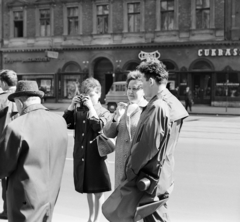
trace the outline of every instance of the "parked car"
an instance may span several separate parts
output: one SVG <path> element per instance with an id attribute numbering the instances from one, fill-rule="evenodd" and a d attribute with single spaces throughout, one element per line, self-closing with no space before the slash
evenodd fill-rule
<path id="1" fill-rule="evenodd" d="M 123 102 L 128 103 L 128 98 L 126 92 L 126 82 L 124 81 L 120 81 L 118 82 L 114 82 L 111 87 L 105 98 L 106 106 L 107 104 L 107 108 L 112 114 L 116 109 L 117 105 L 119 102 Z"/>

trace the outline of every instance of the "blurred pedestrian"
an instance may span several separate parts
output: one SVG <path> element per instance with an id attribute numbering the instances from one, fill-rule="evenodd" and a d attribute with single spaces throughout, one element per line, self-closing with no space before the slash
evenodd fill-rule
<path id="1" fill-rule="evenodd" d="M 190 113 L 192 110 L 193 101 L 193 97 L 192 93 L 190 89 L 191 88 L 187 86 L 184 95 L 185 93 L 185 107 L 188 112 L 188 107 L 189 109 Z"/>
<path id="2" fill-rule="evenodd" d="M 75 190 L 80 193 L 87 193 L 87 197 L 89 208 L 89 217 L 88 222 L 94 222 L 99 221 L 101 209 L 104 200 L 104 196 L 103 192 L 110 191 L 111 187 L 110 179 L 105 161 L 106 157 L 101 157 L 98 150 L 97 137 L 102 130 L 107 121 L 111 118 L 110 112 L 101 105 L 99 101 L 101 94 L 101 86 L 98 80 L 92 78 L 88 78 L 82 82 L 80 89 L 80 95 L 74 96 L 70 105 L 63 115 L 70 129 L 75 129 L 75 140 L 73 157 L 74 161 L 74 180 Z"/>
<path id="3" fill-rule="evenodd" d="M 12 70 L 1 70 L 0 73 L 0 86 L 3 90 L 0 94 L 0 134 L 2 134 L 7 124 L 15 118 L 16 118 L 17 114 L 17 108 L 15 104 L 16 103 L 11 102 L 8 100 L 8 96 L 12 93 L 14 93 L 16 89 L 17 80 L 17 73 Z M 2 190 L 3 208 L 3 212 L 0 213 L 0 219 L 7 219 L 7 210 L 6 189 L 6 183 L 7 179 L 6 178 L 2 178 L 1 182 L 2 186 Z"/>
<path id="4" fill-rule="evenodd" d="M 112 119 L 108 122 L 104 128 L 104 134 L 110 138 L 116 138 L 115 159 L 115 189 L 122 182 L 126 179 L 124 173 L 126 161 L 130 154 L 130 147 L 132 140 L 133 136 L 137 129 L 137 125 L 142 111 L 146 106 L 148 102 L 144 97 L 144 92 L 142 88 L 142 82 L 141 75 L 139 71 L 131 71 L 128 75 L 126 80 L 127 94 L 129 102 L 127 104 L 120 102 L 114 114 Z"/>
<path id="5" fill-rule="evenodd" d="M 15 93 L 9 95 L 8 98 L 11 102 L 15 101 L 20 116 L 8 124 L 0 140 L 0 178 L 8 177 L 7 190 L 8 222 L 21 222 L 46 221 L 51 222 L 54 208 L 59 192 L 66 156 L 68 137 L 66 123 L 62 117 L 47 110 L 41 103 L 41 99 L 45 93 L 39 91 L 36 81 L 18 81 Z"/>

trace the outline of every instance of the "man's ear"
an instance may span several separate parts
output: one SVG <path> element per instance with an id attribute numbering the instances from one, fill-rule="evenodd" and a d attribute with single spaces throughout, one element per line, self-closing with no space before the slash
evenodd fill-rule
<path id="1" fill-rule="evenodd" d="M 154 83 L 154 79 L 150 77 L 149 79 L 149 83 L 151 87 Z"/>

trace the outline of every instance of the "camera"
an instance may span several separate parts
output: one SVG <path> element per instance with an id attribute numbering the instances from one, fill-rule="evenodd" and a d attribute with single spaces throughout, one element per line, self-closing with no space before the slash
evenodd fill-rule
<path id="1" fill-rule="evenodd" d="M 83 101 L 83 99 L 86 97 L 82 94 L 81 94 L 79 95 L 78 96 L 78 97 L 80 101 L 80 107 L 83 107 L 84 106 Z"/>

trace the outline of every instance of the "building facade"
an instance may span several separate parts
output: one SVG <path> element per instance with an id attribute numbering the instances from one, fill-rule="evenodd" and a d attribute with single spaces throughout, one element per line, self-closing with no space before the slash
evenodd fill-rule
<path id="1" fill-rule="evenodd" d="M 114 80 L 115 81 L 122 81 L 126 79 L 126 75 L 129 70 L 134 70 L 141 61 L 138 56 L 141 51 L 150 52 L 158 50 L 161 55 L 160 59 L 163 61 L 170 73 L 171 89 L 177 93 L 179 98 L 183 101 L 186 85 L 193 91 L 195 104 L 208 104 L 214 106 L 240 106 L 240 12 L 240 1 L 234 0 L 102 0 L 27 0 L 21 1 L 3 0 L 2 5 L 3 9 L 2 28 L 2 68 L 14 69 L 19 75 L 20 79 L 36 80 L 41 88 L 45 90 L 47 100 L 62 101 L 71 99 L 75 91 L 76 86 L 80 84 L 85 77 L 92 76 L 98 79 L 102 86 L 102 103 Z"/>

